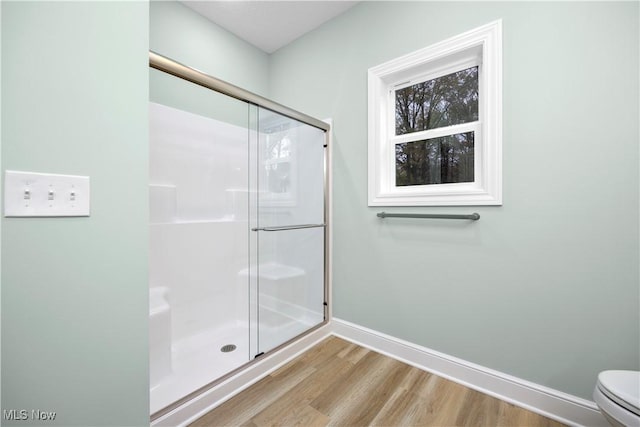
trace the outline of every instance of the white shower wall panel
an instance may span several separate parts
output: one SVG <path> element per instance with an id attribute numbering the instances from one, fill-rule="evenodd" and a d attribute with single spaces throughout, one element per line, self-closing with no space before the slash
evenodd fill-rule
<path id="1" fill-rule="evenodd" d="M 248 321 L 248 281 L 242 280 L 238 273 L 248 268 L 247 238 L 248 240 L 247 222 L 231 221 L 219 221 L 217 222 L 196 222 L 165 224 L 152 224 L 150 230 L 150 283 L 152 287 L 164 286 L 169 289 L 168 297 L 172 312 L 172 341 L 176 342 L 182 339 L 231 321 Z"/>
<path id="2" fill-rule="evenodd" d="M 191 221 L 204 221 L 224 219 L 246 220 L 248 207 L 248 153 L 247 128 L 234 125 L 155 103 L 150 103 L 150 185 L 175 187 L 176 218 L 178 222 Z"/>
<path id="3" fill-rule="evenodd" d="M 150 191 L 151 195 L 150 236 L 150 287 L 167 287 L 172 316 L 171 331 L 173 344 L 229 322 L 248 322 L 248 284 L 240 281 L 238 273 L 248 267 L 248 151 L 247 128 L 156 103 L 150 103 Z"/>

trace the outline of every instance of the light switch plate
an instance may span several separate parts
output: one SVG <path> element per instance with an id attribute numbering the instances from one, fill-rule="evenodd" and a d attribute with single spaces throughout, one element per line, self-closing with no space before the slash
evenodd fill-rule
<path id="1" fill-rule="evenodd" d="M 84 176 L 49 174 L 6 170 L 5 174 L 4 197 L 4 217 L 49 217 L 90 216 L 90 177 Z"/>

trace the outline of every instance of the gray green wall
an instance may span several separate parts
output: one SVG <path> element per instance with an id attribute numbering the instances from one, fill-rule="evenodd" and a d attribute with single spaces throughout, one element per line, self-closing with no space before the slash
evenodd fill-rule
<path id="1" fill-rule="evenodd" d="M 269 56 L 264 52 L 213 23 L 194 11 L 175 1 L 151 1 L 149 6 L 150 26 L 150 49 L 160 54 L 262 96 L 267 96 L 269 84 Z"/>
<path id="2" fill-rule="evenodd" d="M 148 424 L 148 298 L 147 271 L 148 41 L 148 4 L 141 2 L 2 2 L 2 169 L 86 175 L 91 176 L 91 218 L 2 218 L 2 409 L 32 409 L 58 412 L 55 421 L 32 424 L 75 426 L 99 425 L 138 426 Z M 29 425 L 32 421 L 3 421 L 3 425 Z"/>
<path id="3" fill-rule="evenodd" d="M 2 168 L 90 175 L 92 179 L 92 217 L 83 219 L 2 219 L 2 408 L 56 410 L 58 425 L 145 425 L 148 419 L 147 302 L 147 48 L 156 51 L 318 117 L 334 118 L 334 308 L 336 316 L 467 360 L 590 399 L 596 372 L 610 368 L 639 369 L 638 213 L 638 3 L 363 3 L 269 57 L 222 31 L 178 3 L 152 3 L 150 29 L 147 3 L 19 3 L 1 2 Z M 401 209 L 419 212 L 480 212 L 483 218 L 475 224 L 436 222 L 380 222 L 366 202 L 366 72 L 367 68 L 498 18 L 504 19 L 504 207 Z"/>
<path id="4" fill-rule="evenodd" d="M 150 23 L 150 49 L 157 53 L 262 96 L 268 96 L 269 76 L 269 55 L 215 24 L 181 3 L 173 1 L 155 0 L 149 3 Z M 149 74 L 150 84 L 150 101 L 159 103 L 243 127 L 248 126 L 248 104 L 211 91 L 153 69 Z"/>
<path id="5" fill-rule="evenodd" d="M 589 399 L 598 372 L 605 369 L 639 369 L 639 246 L 638 3 L 560 3 L 364 2 L 271 56 L 270 96 L 277 101 L 318 117 L 334 119 L 333 292 L 334 316 L 503 372 Z M 500 18 L 504 27 L 504 205 L 500 207 L 384 208 L 388 211 L 478 213 L 483 217 L 476 223 L 416 220 L 379 220 L 375 215 L 381 208 L 367 208 L 367 68 Z"/>

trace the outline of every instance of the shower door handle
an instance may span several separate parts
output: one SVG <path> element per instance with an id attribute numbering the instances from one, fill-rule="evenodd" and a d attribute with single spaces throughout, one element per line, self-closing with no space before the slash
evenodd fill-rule
<path id="1" fill-rule="evenodd" d="M 321 224 L 302 224 L 296 225 L 280 226 L 266 227 L 252 228 L 251 231 L 279 231 L 299 229 L 314 228 L 322 228 L 327 226 L 323 223 Z"/>

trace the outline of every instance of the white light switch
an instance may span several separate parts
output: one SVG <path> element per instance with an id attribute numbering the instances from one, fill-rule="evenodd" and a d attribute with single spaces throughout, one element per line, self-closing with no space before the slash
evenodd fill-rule
<path id="1" fill-rule="evenodd" d="M 5 174 L 4 199 L 4 217 L 51 217 L 74 216 L 90 216 L 90 178 L 86 176 L 47 174 L 6 170 Z"/>

